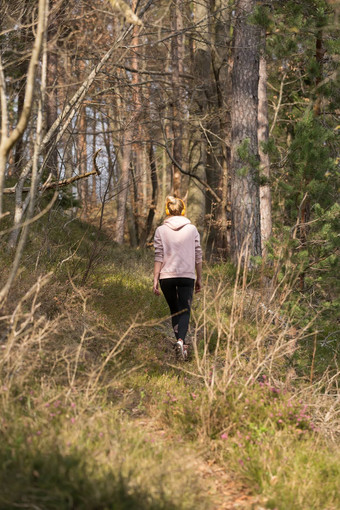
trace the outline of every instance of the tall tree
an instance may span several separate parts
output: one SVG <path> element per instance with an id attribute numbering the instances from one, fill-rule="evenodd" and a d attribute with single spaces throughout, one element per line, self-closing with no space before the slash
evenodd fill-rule
<path id="1" fill-rule="evenodd" d="M 244 259 L 244 249 L 248 249 L 250 255 L 257 256 L 261 254 L 260 207 L 258 168 L 259 164 L 257 131 L 258 123 L 258 96 L 259 62 L 260 29 L 251 22 L 250 17 L 254 10 L 255 0 L 239 0 L 236 9 L 236 21 L 234 35 L 234 61 L 232 75 L 232 102 L 231 121 L 232 125 L 231 142 L 231 219 L 232 223 L 231 238 L 232 257 L 236 261 L 240 256 Z"/>
<path id="2" fill-rule="evenodd" d="M 184 50 L 183 19 L 183 0 L 173 0 L 171 11 L 171 16 L 173 35 L 171 42 L 171 59 L 172 99 L 171 103 L 172 109 L 172 136 L 173 140 L 172 145 L 173 159 L 183 167 L 183 148 L 182 144 L 183 130 L 182 118 L 181 117 L 183 109 L 183 94 L 181 81 L 180 77 L 183 73 Z M 173 193 L 179 197 L 181 194 L 181 173 L 174 162 L 172 165 L 172 181 Z"/>
<path id="3" fill-rule="evenodd" d="M 206 193 L 205 200 L 205 231 L 204 242 L 207 258 L 225 256 L 227 249 L 227 220 L 226 216 L 227 200 L 228 167 L 227 158 L 228 148 L 226 140 L 227 127 L 229 119 L 228 97 L 230 97 L 230 78 L 227 64 L 230 51 L 230 42 L 228 35 L 230 24 L 231 10 L 225 7 L 224 2 L 206 0 L 196 4 L 194 14 L 195 26 L 194 39 L 194 52 L 192 64 L 194 80 L 193 95 L 195 100 L 192 112 L 192 121 L 196 128 L 196 132 L 193 138 L 200 134 L 199 149 L 199 159 L 195 166 L 200 166 L 204 168 L 204 179 L 215 194 Z"/>
<path id="4" fill-rule="evenodd" d="M 46 109 L 46 124 L 45 128 L 47 132 L 58 117 L 58 88 L 57 88 L 59 80 L 58 73 L 59 68 L 58 63 L 58 50 L 57 46 L 58 36 L 58 24 L 63 20 L 58 20 L 57 15 L 60 8 L 60 2 L 58 6 L 56 0 L 52 0 L 50 8 L 51 12 L 49 19 L 48 34 L 48 62 Z M 46 153 L 50 152 L 47 165 L 48 173 L 51 173 L 56 179 L 58 176 L 58 152 L 55 143 L 55 139 L 52 139 L 46 148 Z"/>
<path id="5" fill-rule="evenodd" d="M 260 203 L 261 225 L 261 245 L 263 254 L 266 254 L 266 243 L 270 238 L 272 231 L 271 193 L 270 180 L 270 163 L 268 151 L 265 146 L 268 145 L 269 133 L 268 107 L 267 96 L 267 65 L 264 52 L 264 48 L 262 48 L 260 59 L 259 75 L 258 96 L 258 136 L 260 163 L 260 177 L 261 181 L 260 190 Z M 265 41 L 265 32 L 262 36 L 263 43 Z"/>

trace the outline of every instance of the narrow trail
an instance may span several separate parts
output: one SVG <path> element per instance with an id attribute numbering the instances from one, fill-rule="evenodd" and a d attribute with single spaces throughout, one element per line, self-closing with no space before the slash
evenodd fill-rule
<path id="1" fill-rule="evenodd" d="M 264 510 L 259 497 L 251 495 L 250 490 L 225 467 L 212 460 L 207 460 L 206 449 L 202 443 L 201 452 L 199 444 L 195 445 L 191 443 L 174 430 L 165 426 L 155 415 L 141 414 L 136 407 L 132 412 L 134 423 L 142 433 L 156 444 L 160 444 L 170 451 L 176 448 L 189 469 L 196 474 L 199 479 L 198 483 L 200 487 L 204 487 L 204 492 L 209 495 L 210 506 L 205 510 Z M 174 341 L 170 320 L 155 328 L 161 334 L 162 340 L 158 342 L 156 356 L 160 367 L 168 364 L 172 366 L 177 365 L 179 370 L 186 367 L 186 363 L 176 360 L 173 347 Z M 192 366 L 189 361 L 188 367 Z"/>
<path id="2" fill-rule="evenodd" d="M 249 489 L 224 468 L 213 461 L 208 461 L 204 459 L 200 453 L 196 451 L 192 445 L 188 446 L 181 437 L 176 435 L 171 431 L 166 429 L 154 419 L 146 416 L 135 418 L 135 425 L 146 434 L 153 438 L 153 441 L 168 445 L 169 448 L 173 448 L 176 443 L 176 448 L 183 449 L 187 465 L 195 472 L 200 480 L 199 485 L 205 487 L 207 493 L 210 497 L 211 505 L 207 510 L 264 510 L 256 497 L 251 495 Z"/>

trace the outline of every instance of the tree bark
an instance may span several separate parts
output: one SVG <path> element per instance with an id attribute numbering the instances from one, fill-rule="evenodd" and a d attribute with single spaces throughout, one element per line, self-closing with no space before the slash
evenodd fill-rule
<path id="1" fill-rule="evenodd" d="M 80 111 L 79 125 L 78 148 L 78 158 L 80 170 L 80 173 L 83 174 L 87 173 L 87 129 L 86 108 L 85 104 Z M 78 182 L 78 191 L 81 202 L 82 211 L 81 216 L 85 218 L 87 217 L 87 213 L 89 202 L 89 185 L 88 180 Z"/>
<path id="2" fill-rule="evenodd" d="M 58 53 L 57 49 L 58 27 L 57 15 L 61 12 L 60 8 L 56 4 L 56 0 L 51 0 L 51 15 L 47 34 L 48 44 L 48 61 L 46 109 L 46 132 L 49 130 L 56 120 L 58 116 L 58 87 L 60 84 L 58 74 Z M 58 153 L 55 141 L 56 140 L 52 138 L 46 148 L 46 154 L 50 153 L 47 164 L 47 173 L 52 173 L 54 178 L 59 178 L 58 165 Z"/>
<path id="3" fill-rule="evenodd" d="M 183 45 L 183 35 L 181 32 L 183 28 L 182 9 L 182 0 L 174 0 L 171 12 L 173 37 L 171 41 L 172 71 L 172 114 L 173 158 L 183 167 L 182 154 L 182 145 L 183 131 L 181 118 L 182 112 L 182 89 L 179 75 L 183 74 L 183 54 L 184 50 Z M 172 168 L 172 175 L 173 193 L 176 197 L 181 195 L 181 174 L 178 168 L 173 163 Z"/>
<path id="4" fill-rule="evenodd" d="M 269 239 L 271 235 L 272 229 L 271 200 L 271 190 L 269 182 L 270 176 L 270 162 L 268 153 L 264 152 L 262 145 L 268 142 L 269 132 L 268 114 L 267 93 L 267 76 L 265 55 L 261 54 L 260 59 L 258 97 L 259 95 L 258 112 L 258 136 L 260 163 L 260 172 L 261 180 L 264 180 L 260 187 L 260 203 L 261 225 L 261 244 L 263 256 L 266 254 L 266 243 Z"/>
<path id="5" fill-rule="evenodd" d="M 120 162 L 119 160 L 121 173 L 119 183 L 118 205 L 116 227 L 116 232 L 115 239 L 118 244 L 123 244 L 124 240 L 125 225 L 126 215 L 126 209 L 129 187 L 129 175 L 131 152 L 131 141 L 129 135 L 129 130 L 124 135 L 122 144 Z"/>
<path id="6" fill-rule="evenodd" d="M 156 164 L 154 151 L 152 143 L 149 146 L 149 155 L 150 169 L 152 189 L 152 197 L 150 206 L 145 227 L 143 232 L 141 236 L 141 244 L 142 248 L 146 244 L 149 234 L 150 234 L 157 205 L 158 195 L 158 181 Z"/>
<path id="7" fill-rule="evenodd" d="M 91 186 L 91 207 L 96 207 L 97 203 L 96 179 L 96 178 L 97 177 L 93 174 Z M 96 152 L 97 136 L 96 138 L 97 120 L 96 110 L 94 107 L 93 112 L 93 150 L 93 154 L 97 153 Z"/>
<path id="8" fill-rule="evenodd" d="M 40 95 L 38 102 L 38 109 L 36 131 L 36 135 L 34 145 L 33 159 L 30 190 L 29 193 L 29 202 L 26 220 L 29 221 L 33 217 L 35 204 L 36 192 L 38 184 L 38 167 L 39 147 L 41 142 L 43 129 L 43 114 L 46 86 L 47 64 L 46 37 L 46 33 L 48 13 L 48 0 L 45 0 L 39 4 L 38 32 L 41 38 L 40 48 L 44 47 L 42 62 Z M 0 291 L 0 304 L 5 300 L 18 271 L 20 262 L 22 257 L 28 234 L 28 223 L 22 227 L 21 234 L 17 248 L 15 252 L 14 258 L 9 276 L 4 286 Z M 39 58 L 40 49 L 36 48 L 36 58 Z M 22 124 L 22 129 L 26 129 L 28 118 L 25 126 L 24 121 Z M 29 111 L 25 112 L 29 117 Z M 18 127 L 21 122 L 19 119 Z M 4 192 L 2 188 L 1 195 Z M 35 44 L 38 42 L 36 38 Z M 31 104 L 27 107 L 31 108 Z M 16 140 L 14 136 L 14 144 Z M 30 62 L 30 68 L 32 62 Z M 32 58 L 34 53 L 33 51 Z"/>
<path id="9" fill-rule="evenodd" d="M 257 132 L 258 106 L 259 56 L 260 30 L 249 22 L 249 17 L 252 13 L 255 5 L 255 0 L 239 0 L 237 7 L 237 16 L 234 37 L 234 61 L 232 75 L 232 84 L 233 90 L 231 120 L 232 125 L 231 144 L 231 219 L 232 223 L 231 242 L 232 257 L 235 262 L 241 257 L 243 263 L 251 264 L 245 258 L 245 254 L 256 256 L 261 255 L 260 207 L 258 165 L 259 161 Z"/>

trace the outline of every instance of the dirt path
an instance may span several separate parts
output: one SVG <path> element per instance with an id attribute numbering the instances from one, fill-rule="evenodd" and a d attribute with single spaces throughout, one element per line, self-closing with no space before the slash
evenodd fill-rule
<path id="1" fill-rule="evenodd" d="M 160 444 L 170 451 L 176 450 L 181 463 L 185 465 L 194 475 L 199 477 L 199 486 L 204 488 L 203 492 L 209 495 L 210 505 L 205 510 L 264 510 L 260 503 L 260 498 L 250 494 L 250 490 L 228 470 L 214 461 L 207 460 L 206 449 L 203 444 L 201 452 L 199 445 L 195 446 L 159 421 L 156 416 L 146 415 L 137 405 L 138 399 L 130 404 L 130 417 L 146 437 L 151 437 L 153 442 Z M 156 347 L 154 341 L 147 338 L 138 347 L 142 350 L 135 356 L 143 361 L 142 356 L 146 354 L 146 361 L 153 357 L 155 364 L 159 363 L 161 373 L 165 365 L 178 366 L 179 370 L 187 368 L 191 365 L 177 359 L 173 348 L 174 342 L 170 321 L 167 321 L 154 329 L 158 332 Z"/>
<path id="2" fill-rule="evenodd" d="M 135 423 L 144 433 L 153 437 L 155 441 L 169 444 L 169 449 L 174 447 L 174 443 L 185 450 L 185 456 L 186 462 L 190 464 L 190 468 L 196 471 L 197 475 L 201 480 L 200 484 L 206 488 L 211 500 L 211 506 L 208 510 L 265 510 L 260 504 L 258 498 L 251 495 L 249 489 L 233 477 L 232 473 L 229 473 L 215 462 L 206 461 L 200 453 L 194 450 L 192 445 L 186 445 L 183 439 L 175 436 L 172 431 L 164 429 L 159 423 L 151 418 L 144 416 L 141 418 L 136 418 Z"/>

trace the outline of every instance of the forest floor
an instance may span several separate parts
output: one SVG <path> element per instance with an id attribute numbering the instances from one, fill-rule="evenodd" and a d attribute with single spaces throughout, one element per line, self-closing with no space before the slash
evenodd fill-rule
<path id="1" fill-rule="evenodd" d="M 206 446 L 203 441 L 194 443 L 181 433 L 180 425 L 177 429 L 165 426 L 164 421 L 159 420 L 157 407 L 146 411 L 146 407 L 137 403 L 134 399 L 131 406 L 124 404 L 125 411 L 129 412 L 129 419 L 133 421 L 134 426 L 142 431 L 143 435 L 149 438 L 155 447 L 160 443 L 165 451 L 176 450 L 181 464 L 184 458 L 185 464 L 193 473 L 199 487 L 203 489 L 206 499 L 205 508 L 213 510 L 231 510 L 235 509 L 252 510 L 262 510 L 262 498 L 256 495 L 245 482 L 233 470 L 229 470 L 227 466 L 216 461 L 213 457 L 209 457 Z M 161 340 L 149 350 L 147 342 L 143 343 L 147 354 L 153 358 L 153 371 L 155 371 L 155 364 L 160 366 L 159 377 L 165 371 L 161 368 L 168 365 L 173 368 L 178 367 L 179 371 L 189 369 L 185 362 L 177 359 L 173 347 L 173 342 L 170 322 L 166 321 L 160 329 L 163 333 Z M 133 392 L 138 395 L 143 388 L 135 386 Z M 156 358 L 154 353 L 155 349 L 157 353 Z"/>
<path id="2" fill-rule="evenodd" d="M 296 349 L 303 337 L 299 330 L 260 313 L 261 290 L 257 283 L 238 282 L 235 268 L 228 264 L 205 264 L 203 292 L 195 296 L 189 334 L 192 344 L 189 362 L 176 359 L 168 310 L 164 298 L 152 295 L 153 250 L 140 250 L 118 246 L 96 228 L 74 220 L 65 224 L 65 217 L 54 212 L 41 228 L 32 232 L 21 270 L 1 318 L 0 395 L 0 486 L 0 510 L 17 508 L 106 510 L 262 510 L 337 510 L 339 506 L 340 451 L 336 445 L 340 428 L 337 404 L 340 400 L 331 364 L 323 376 L 325 356 L 310 358 L 310 352 Z M 10 266 L 10 254 L 2 253 L 3 268 Z M 315 383 L 310 386 L 311 360 Z"/>
<path id="3" fill-rule="evenodd" d="M 246 485 L 242 483 L 235 473 L 228 472 L 225 466 L 218 465 L 214 460 L 208 461 L 201 455 L 199 451 L 195 450 L 185 456 L 186 461 L 195 474 L 199 485 L 203 488 L 208 496 L 207 505 L 211 510 L 256 509 L 260 510 L 261 506 L 258 499 Z M 172 449 L 174 447 L 180 451 L 183 447 L 185 450 L 185 439 L 181 436 L 180 432 L 177 433 L 169 429 L 165 429 L 163 425 L 156 422 L 151 417 L 144 417 L 135 421 L 136 426 L 142 430 L 147 435 L 153 438 L 153 442 L 160 442 L 167 448 Z"/>

